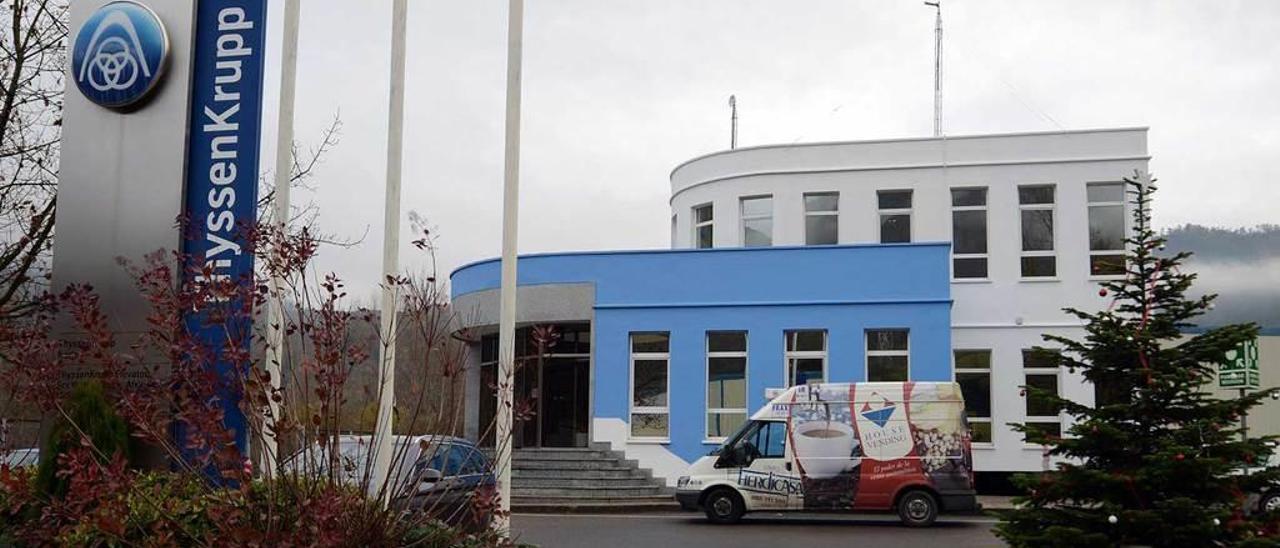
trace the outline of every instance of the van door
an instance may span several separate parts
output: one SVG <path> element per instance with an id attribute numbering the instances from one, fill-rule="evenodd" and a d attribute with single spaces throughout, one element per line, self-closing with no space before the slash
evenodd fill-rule
<path id="1" fill-rule="evenodd" d="M 786 423 L 781 421 L 757 421 L 737 441 L 725 456 L 743 465 L 738 469 L 737 486 L 747 500 L 749 510 L 780 510 L 790 508 L 795 500 L 802 500 L 802 486 L 799 476 L 792 472 L 786 444 Z"/>

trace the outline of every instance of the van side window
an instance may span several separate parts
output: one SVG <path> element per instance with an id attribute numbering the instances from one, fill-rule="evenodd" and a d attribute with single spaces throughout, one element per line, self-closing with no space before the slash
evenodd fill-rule
<path id="1" fill-rule="evenodd" d="M 786 423 L 782 422 L 765 422 L 759 430 L 759 446 L 761 453 L 761 458 L 785 458 Z"/>

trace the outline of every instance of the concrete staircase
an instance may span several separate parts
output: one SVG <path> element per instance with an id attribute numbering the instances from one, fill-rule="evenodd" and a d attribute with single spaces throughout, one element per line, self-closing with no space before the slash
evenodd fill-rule
<path id="1" fill-rule="evenodd" d="M 639 468 L 635 460 L 626 460 L 621 453 L 609 450 L 602 443 L 588 448 L 528 448 L 514 450 L 512 476 L 512 510 L 518 512 L 621 512 L 677 510 L 673 490 L 665 486 L 665 482 L 653 478 L 650 472 Z"/>

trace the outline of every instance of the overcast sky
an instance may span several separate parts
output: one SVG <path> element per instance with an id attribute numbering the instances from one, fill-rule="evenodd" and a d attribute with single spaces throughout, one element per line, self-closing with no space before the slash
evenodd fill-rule
<path id="1" fill-rule="evenodd" d="M 728 147 L 728 95 L 739 97 L 742 145 L 925 136 L 932 132 L 933 11 L 917 0 L 526 0 L 520 251 L 661 248 L 669 244 L 669 171 L 682 160 Z M 1158 223 L 1239 226 L 1280 222 L 1280 99 L 1280 1 L 1047 1 L 945 0 L 945 127 L 948 135 L 1149 125 L 1153 172 L 1164 182 L 1157 206 Z M 426 264 L 412 246 L 407 214 L 416 210 L 437 228 L 441 277 L 466 262 L 500 253 L 506 0 L 410 0 L 402 243 L 405 269 L 419 272 Z M 294 202 L 318 204 L 323 231 L 349 237 L 368 236 L 357 248 L 323 250 L 318 268 L 339 273 L 362 301 L 373 294 L 380 267 L 389 66 L 390 0 L 303 0 L 296 137 L 311 146 L 335 114 L 343 121 L 341 144 L 323 159 L 311 192 L 295 192 Z M 281 3 L 272 1 L 263 166 L 273 166 Z"/>

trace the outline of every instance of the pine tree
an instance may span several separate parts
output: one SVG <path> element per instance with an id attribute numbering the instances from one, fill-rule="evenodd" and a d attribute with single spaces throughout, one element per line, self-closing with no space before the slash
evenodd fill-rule
<path id="1" fill-rule="evenodd" d="M 1003 513 L 996 534 L 1014 546 L 1108 546 L 1129 545 L 1193 547 L 1230 544 L 1275 533 L 1272 516 L 1250 516 L 1244 512 L 1244 495 L 1262 483 L 1280 479 L 1280 470 L 1272 468 L 1246 475 L 1238 471 L 1267 462 L 1273 437 L 1256 437 L 1242 442 L 1239 419 L 1271 393 L 1260 391 L 1235 399 L 1220 399 L 1209 393 L 1219 363 L 1225 362 L 1228 352 L 1259 334 L 1255 324 L 1229 325 L 1184 340 L 1182 333 L 1210 307 L 1215 295 L 1192 299 L 1185 296 L 1196 275 L 1178 270 L 1189 252 L 1163 256 L 1164 240 L 1151 228 L 1150 201 L 1156 187 L 1140 175 L 1125 180 L 1126 194 L 1133 210 L 1134 232 L 1126 241 L 1125 278 L 1103 283 L 1099 296 L 1111 307 L 1097 314 L 1069 308 L 1065 311 L 1086 323 L 1084 341 L 1045 334 L 1048 345 L 1059 349 L 1051 357 L 1068 370 L 1077 371 L 1097 387 L 1100 401 L 1090 407 L 1031 386 L 1024 387 L 1026 396 L 1059 408 L 1075 420 L 1063 437 L 1028 425 L 1013 425 L 1030 442 L 1044 445 L 1049 456 L 1062 459 L 1054 471 L 1016 477 L 1014 481 L 1026 494 L 1014 500 L 1017 508 Z"/>

